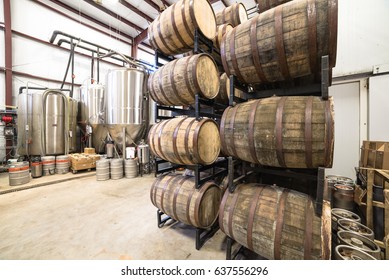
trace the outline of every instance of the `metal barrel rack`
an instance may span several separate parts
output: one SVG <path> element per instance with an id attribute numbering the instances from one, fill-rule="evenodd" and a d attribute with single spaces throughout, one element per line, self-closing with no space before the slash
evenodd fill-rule
<path id="1" fill-rule="evenodd" d="M 199 120 L 203 117 L 213 118 L 219 125 L 224 109 L 228 106 L 220 103 L 213 100 L 209 100 L 202 97 L 196 92 L 194 104 L 180 108 L 176 108 L 173 106 L 167 106 L 156 103 L 154 110 L 155 110 L 156 122 L 167 119 L 174 118 L 175 116 L 184 115 L 194 117 Z M 168 167 L 163 168 L 161 165 L 169 162 L 160 158 L 155 158 L 155 176 L 165 173 L 171 172 L 179 168 L 185 168 L 193 171 L 195 180 L 195 188 L 198 189 L 206 182 L 227 174 L 228 170 L 228 159 L 226 158 L 217 161 L 210 165 L 202 165 L 198 164 L 192 165 L 186 165 L 172 164 Z M 194 37 L 194 46 L 192 51 L 194 54 L 203 53 L 213 54 L 212 53 L 220 54 L 219 50 L 213 46 L 213 42 L 206 38 L 196 27 Z M 205 229 L 194 227 L 196 232 L 195 241 L 195 246 L 198 251 L 218 230 L 219 228 L 218 220 L 209 228 Z M 159 67 L 163 65 L 162 61 L 172 61 L 174 57 L 165 55 L 158 50 L 155 51 L 155 66 Z M 169 220 L 174 220 L 159 209 L 157 211 L 157 227 L 162 228 Z M 159 114 L 161 110 L 166 111 L 170 111 L 172 116 L 167 116 Z M 200 173 L 207 171 L 211 174 L 203 178 L 200 177 Z M 217 61 L 213 56 L 217 65 L 221 65 L 221 61 Z"/>

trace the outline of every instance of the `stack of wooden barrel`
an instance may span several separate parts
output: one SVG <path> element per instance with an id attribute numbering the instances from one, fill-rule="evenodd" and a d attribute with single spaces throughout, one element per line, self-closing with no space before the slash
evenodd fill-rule
<path id="1" fill-rule="evenodd" d="M 335 67 L 336 57 L 337 15 L 337 0 L 294 0 L 278 6 L 282 1 L 272 1 L 273 8 L 263 6 L 270 1 L 257 1 L 261 10 L 260 14 L 234 28 L 225 35 L 220 44 L 223 67 L 228 76 L 233 75 L 240 83 L 252 85 L 268 85 L 277 87 L 280 83 L 307 76 L 320 77 L 322 68 L 321 63 L 322 56 L 329 56 L 329 68 Z M 334 141 L 334 123 L 332 97 L 325 100 L 319 96 L 277 96 L 254 99 L 247 95 L 250 100 L 226 109 L 221 120 L 220 133 L 223 154 L 263 167 L 288 170 L 293 169 L 313 169 L 332 166 Z M 316 215 L 313 199 L 307 194 L 273 185 L 248 183 L 237 185 L 233 193 L 226 191 L 220 207 L 219 222 L 221 230 L 231 238 L 267 259 L 325 259 L 330 257 L 330 215 L 327 208 L 323 210 L 322 217 Z"/>
<path id="2" fill-rule="evenodd" d="M 149 131 L 148 142 L 151 150 L 156 157 L 180 166 L 209 165 L 216 161 L 220 153 L 220 144 L 219 127 L 214 119 L 202 117 L 197 118 L 185 116 L 179 116 L 158 122 Z M 188 56 L 174 59 L 168 62 L 151 74 L 148 81 L 148 89 L 151 97 L 158 105 L 167 106 L 182 106 L 187 107 L 194 104 L 197 96 L 206 100 L 214 99 L 219 93 L 220 85 L 218 68 L 212 56 L 208 53 L 192 53 Z M 212 227 L 217 220 L 222 193 L 219 187 L 212 181 L 208 182 L 197 188 L 194 177 L 174 173 L 159 175 L 152 186 L 150 194 L 151 201 L 160 211 L 174 219 L 197 228 L 206 229 Z M 194 48 L 195 38 L 195 32 L 201 32 L 212 44 L 217 32 L 215 15 L 211 5 L 207 0 L 180 0 L 168 8 L 149 26 L 148 33 L 150 42 L 157 51 L 169 56 L 186 53 Z"/>

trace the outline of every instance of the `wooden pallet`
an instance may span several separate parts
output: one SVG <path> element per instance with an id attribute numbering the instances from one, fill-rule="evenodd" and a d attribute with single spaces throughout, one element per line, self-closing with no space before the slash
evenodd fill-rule
<path id="1" fill-rule="evenodd" d="M 362 170 L 366 171 L 367 176 L 366 183 L 366 189 L 358 188 L 357 187 L 355 196 L 357 204 L 366 207 L 366 226 L 373 230 L 374 230 L 373 217 L 373 207 L 378 207 L 384 209 L 384 222 L 385 226 L 384 231 L 385 240 L 375 240 L 376 244 L 385 249 L 386 253 L 386 259 L 389 260 L 389 170 L 384 170 L 368 168 L 360 167 L 359 168 L 360 173 Z M 384 202 L 381 202 L 373 200 L 373 191 L 374 179 L 379 176 L 382 180 L 383 184 L 382 184 L 384 196 Z M 366 202 L 363 201 L 366 195 Z"/>

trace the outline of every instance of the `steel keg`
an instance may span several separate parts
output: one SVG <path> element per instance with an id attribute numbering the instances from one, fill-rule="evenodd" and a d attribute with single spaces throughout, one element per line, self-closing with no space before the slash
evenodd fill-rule
<path id="1" fill-rule="evenodd" d="M 338 224 L 337 223 L 339 219 L 347 219 L 359 222 L 361 221 L 361 218 L 356 214 L 350 211 L 343 209 L 337 208 L 333 208 L 331 211 L 332 227 L 332 231 L 337 232 L 338 228 Z"/>
<path id="2" fill-rule="evenodd" d="M 124 161 L 124 165 L 125 177 L 128 178 L 134 178 L 138 176 L 138 160 L 136 159 L 127 159 Z"/>
<path id="3" fill-rule="evenodd" d="M 109 180 L 110 178 L 110 160 L 108 159 L 101 159 L 97 161 L 96 162 L 96 180 L 99 181 Z"/>
<path id="4" fill-rule="evenodd" d="M 333 206 L 334 208 L 338 208 L 345 209 L 349 211 L 353 211 L 354 209 L 354 186 L 343 184 L 335 184 L 333 188 L 332 196 L 333 198 Z"/>
<path id="5" fill-rule="evenodd" d="M 42 162 L 40 157 L 38 156 L 33 156 L 31 159 L 31 177 L 33 178 L 37 178 L 42 177 Z"/>
<path id="6" fill-rule="evenodd" d="M 110 163 L 110 173 L 111 179 L 119 179 L 123 178 L 123 159 L 112 159 Z"/>
<path id="7" fill-rule="evenodd" d="M 345 245 L 339 245 L 335 247 L 335 259 L 340 260 L 377 260 L 374 257 L 357 248 L 351 246 Z"/>
<path id="8" fill-rule="evenodd" d="M 338 223 L 338 230 L 344 230 L 349 231 L 356 232 L 374 241 L 374 232 L 369 228 L 360 223 L 353 220 L 347 219 L 339 219 L 337 223 Z"/>
<path id="9" fill-rule="evenodd" d="M 8 170 L 9 174 L 9 185 L 11 186 L 15 186 L 25 184 L 29 182 L 30 181 L 29 166 L 29 162 L 25 161 L 21 162 L 16 162 L 11 164 Z"/>
<path id="10" fill-rule="evenodd" d="M 337 241 L 338 245 L 346 245 L 350 246 L 355 247 L 376 258 L 377 259 L 381 259 L 381 250 L 380 248 L 375 242 L 368 238 L 356 232 L 340 230 L 337 234 Z"/>
<path id="11" fill-rule="evenodd" d="M 41 156 L 43 171 L 43 176 L 50 175 L 56 174 L 55 173 L 55 156 L 43 156 L 42 158 Z"/>
<path id="12" fill-rule="evenodd" d="M 55 173 L 60 174 L 65 174 L 69 172 L 70 163 L 68 155 L 59 155 L 61 156 L 56 156 L 55 167 Z"/>

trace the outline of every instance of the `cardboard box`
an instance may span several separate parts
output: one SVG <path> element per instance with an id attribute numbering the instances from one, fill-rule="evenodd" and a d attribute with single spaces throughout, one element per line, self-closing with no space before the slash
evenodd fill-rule
<path id="1" fill-rule="evenodd" d="M 97 154 L 95 152 L 95 148 L 84 148 L 84 154 Z"/>

